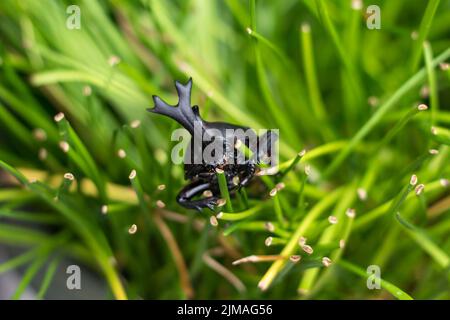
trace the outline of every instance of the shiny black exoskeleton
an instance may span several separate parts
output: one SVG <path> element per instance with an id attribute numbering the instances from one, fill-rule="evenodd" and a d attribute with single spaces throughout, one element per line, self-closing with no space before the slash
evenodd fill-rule
<path id="1" fill-rule="evenodd" d="M 200 144 L 194 144 L 191 138 L 184 160 L 185 179 L 192 181 L 181 190 L 177 197 L 178 203 L 187 208 L 200 210 L 208 206 L 212 211 L 220 198 L 219 186 L 216 169 L 220 169 L 224 171 L 228 187 L 231 194 L 240 188 L 248 184 L 254 175 L 260 162 L 265 161 L 271 156 L 271 146 L 277 136 L 269 130 L 259 137 L 249 128 L 221 122 L 210 122 L 203 120 L 200 116 L 198 106 L 191 107 L 190 103 L 191 97 L 192 79 L 185 84 L 175 81 L 175 86 L 180 100 L 176 106 L 168 105 L 157 96 L 153 96 L 154 108 L 147 111 L 164 115 L 177 121 L 194 137 L 198 136 L 203 137 Z M 226 134 L 227 129 L 241 129 L 248 134 L 239 142 L 245 145 L 253 154 L 242 161 L 242 151 L 237 149 L 239 137 L 229 138 Z M 223 154 L 213 160 L 206 160 L 202 157 L 196 161 L 195 156 L 203 153 L 212 140 L 223 147 Z M 265 144 L 267 148 L 260 148 Z"/>

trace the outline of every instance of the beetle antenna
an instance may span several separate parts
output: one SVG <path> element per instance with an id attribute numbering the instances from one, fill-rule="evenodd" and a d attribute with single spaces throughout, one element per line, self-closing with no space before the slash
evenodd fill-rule
<path id="1" fill-rule="evenodd" d="M 153 97 L 154 104 L 154 108 L 147 109 L 147 111 L 164 115 L 171 118 L 175 120 L 179 123 L 187 130 L 193 135 L 194 133 L 194 122 L 197 121 L 202 121 L 202 120 L 194 108 L 190 106 L 191 100 L 192 78 L 190 78 L 186 84 L 183 84 L 178 81 L 175 81 L 175 85 L 179 98 L 177 106 L 172 106 L 163 101 L 161 98 L 155 95 Z"/>

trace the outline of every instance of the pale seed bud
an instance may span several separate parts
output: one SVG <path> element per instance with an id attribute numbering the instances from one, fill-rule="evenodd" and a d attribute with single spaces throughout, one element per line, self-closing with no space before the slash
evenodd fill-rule
<path id="1" fill-rule="evenodd" d="M 129 234 L 135 234 L 137 231 L 137 226 L 138 225 L 134 224 L 133 225 L 132 224 L 128 230 Z"/>

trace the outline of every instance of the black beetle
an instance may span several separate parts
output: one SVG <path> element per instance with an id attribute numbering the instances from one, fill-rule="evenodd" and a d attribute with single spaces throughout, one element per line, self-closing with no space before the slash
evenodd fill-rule
<path id="1" fill-rule="evenodd" d="M 184 165 L 185 179 L 192 181 L 181 190 L 177 197 L 177 202 L 187 208 L 200 210 L 208 206 L 212 211 L 220 198 L 220 192 L 217 174 L 218 169 L 223 170 L 231 195 L 240 188 L 247 185 L 254 176 L 258 166 L 262 162 L 272 165 L 271 157 L 273 144 L 278 137 L 273 131 L 269 130 L 257 138 L 255 132 L 249 128 L 222 122 L 209 122 L 202 119 L 197 105 L 191 107 L 190 102 L 191 98 L 192 78 L 185 85 L 175 80 L 175 85 L 179 100 L 177 106 L 172 106 L 166 103 L 157 96 L 153 95 L 154 108 L 146 110 L 163 115 L 175 120 L 180 124 L 194 137 L 198 135 L 203 138 L 197 147 L 191 140 L 185 154 Z M 206 147 L 211 144 L 211 141 L 220 144 L 224 152 L 213 160 L 206 160 L 203 156 Z M 239 130 L 246 133 L 242 141 L 236 136 L 229 137 L 226 133 L 231 129 L 234 131 Z M 243 157 L 243 152 L 238 148 L 239 142 L 247 147 L 251 154 Z M 201 154 L 200 161 L 195 161 L 194 156 Z M 194 199 L 199 195 L 201 199 Z M 213 151 L 211 156 L 216 156 Z"/>

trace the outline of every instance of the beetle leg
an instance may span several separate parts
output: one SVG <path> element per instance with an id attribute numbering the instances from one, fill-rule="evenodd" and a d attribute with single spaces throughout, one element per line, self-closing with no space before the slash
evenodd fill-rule
<path id="1" fill-rule="evenodd" d="M 240 186 L 245 186 L 249 183 L 251 179 L 254 175 L 256 170 L 257 165 L 253 161 L 249 161 L 245 168 L 244 174 L 240 183 Z"/>
<path id="2" fill-rule="evenodd" d="M 207 207 L 214 211 L 214 207 L 216 203 L 219 198 L 217 196 L 213 196 L 197 200 L 190 200 L 195 196 L 209 189 L 211 184 L 207 182 L 196 181 L 189 184 L 183 188 L 180 192 L 177 197 L 177 202 L 181 205 L 186 208 L 193 209 L 200 211 L 204 208 Z"/>

